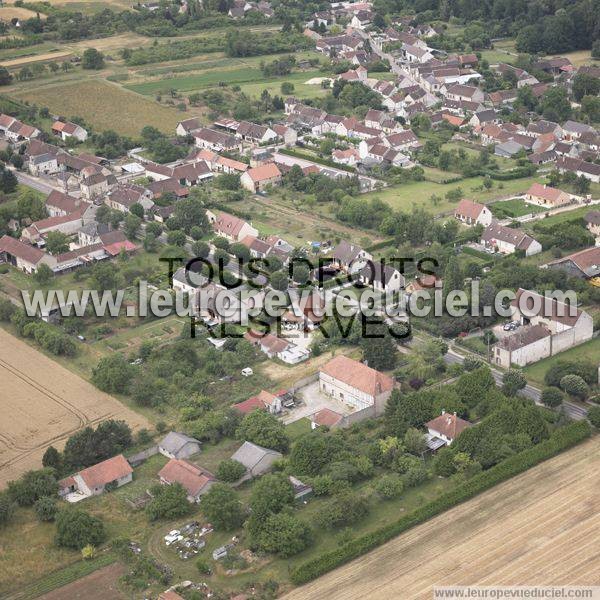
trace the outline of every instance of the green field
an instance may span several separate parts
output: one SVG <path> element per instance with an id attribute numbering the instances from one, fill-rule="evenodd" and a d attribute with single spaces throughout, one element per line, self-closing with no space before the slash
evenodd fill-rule
<path id="1" fill-rule="evenodd" d="M 517 218 L 525 215 L 543 212 L 548 209 L 535 205 L 527 203 L 523 200 L 519 198 L 515 198 L 509 200 L 501 201 L 491 204 L 489 207 L 495 217 L 500 219 L 505 218 Z"/>
<path id="2" fill-rule="evenodd" d="M 494 181 L 493 187 L 489 190 L 481 189 L 483 184 L 483 177 L 475 177 L 465 179 L 459 182 L 450 184 L 442 184 L 429 181 L 411 182 L 393 186 L 375 192 L 371 192 L 361 197 L 367 198 L 376 197 L 386 202 L 395 209 L 404 210 L 410 210 L 413 205 L 421 207 L 432 213 L 441 214 L 455 210 L 456 203 L 446 200 L 445 195 L 448 191 L 460 188 L 463 193 L 464 197 L 477 201 L 486 202 L 500 197 L 522 193 L 528 189 L 532 183 L 541 181 L 541 177 L 531 177 L 500 182 Z M 435 206 L 430 200 L 431 195 L 442 197 L 442 201 Z"/>
<path id="3" fill-rule="evenodd" d="M 568 350 L 530 365 L 524 368 L 525 374 L 530 381 L 540 385 L 544 385 L 544 376 L 548 369 L 558 361 L 563 360 L 579 361 L 584 360 L 596 363 L 600 363 L 600 337 Z"/>
<path id="4" fill-rule="evenodd" d="M 581 219 L 590 211 L 590 207 L 584 207 L 560 213 L 542 219 L 536 222 L 536 228 L 545 228 L 554 226 L 554 225 L 577 219 Z"/>

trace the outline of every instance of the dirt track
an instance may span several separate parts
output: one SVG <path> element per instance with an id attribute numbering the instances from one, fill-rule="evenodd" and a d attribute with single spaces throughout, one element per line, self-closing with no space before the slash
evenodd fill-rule
<path id="1" fill-rule="evenodd" d="M 109 418 L 124 419 L 135 429 L 149 426 L 145 418 L 126 407 L 116 399 L 98 390 L 87 382 L 0 328 L 0 442 L 0 490 L 10 480 L 15 478 L 27 470 L 40 467 L 42 454 L 50 444 L 61 449 L 67 437 L 77 430 Z"/>
<path id="2" fill-rule="evenodd" d="M 440 585 L 600 585 L 600 435 L 591 440 L 404 534 L 366 555 L 285 596 L 285 600 L 326 600 L 432 599 L 432 587 Z"/>

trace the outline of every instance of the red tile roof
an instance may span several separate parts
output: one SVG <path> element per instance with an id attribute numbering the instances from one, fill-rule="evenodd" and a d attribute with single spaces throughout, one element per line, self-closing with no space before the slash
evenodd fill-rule
<path id="1" fill-rule="evenodd" d="M 443 413 L 443 414 L 426 423 L 426 427 L 447 437 L 448 439 L 453 440 L 465 429 L 471 426 L 469 422 L 462 419 L 455 414 Z"/>
<path id="2" fill-rule="evenodd" d="M 186 490 L 190 496 L 196 496 L 209 482 L 214 481 L 214 477 L 208 472 L 182 459 L 171 459 L 158 473 L 159 478 L 169 484 L 180 483 Z"/>
<path id="3" fill-rule="evenodd" d="M 133 470 L 122 454 L 121 454 L 82 470 L 78 474 L 90 489 L 104 486 L 109 483 L 124 477 L 133 472 Z"/>
<path id="4" fill-rule="evenodd" d="M 357 389 L 371 396 L 375 396 L 393 389 L 394 383 L 391 377 L 364 364 L 344 356 L 340 355 L 332 359 L 321 368 L 321 372 L 326 374 L 337 380 L 341 381 L 352 387 Z"/>
<path id="5" fill-rule="evenodd" d="M 5 252 L 11 255 L 34 265 L 40 262 L 45 255 L 44 252 L 35 247 L 20 241 L 5 234 L 0 240 L 0 252 Z"/>

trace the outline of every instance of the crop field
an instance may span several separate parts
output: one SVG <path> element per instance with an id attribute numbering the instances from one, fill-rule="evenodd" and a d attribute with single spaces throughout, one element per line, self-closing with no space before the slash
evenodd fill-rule
<path id="1" fill-rule="evenodd" d="M 14 6 L 2 6 L 0 9 L 0 21 L 7 22 L 14 18 L 21 19 L 26 19 L 35 18 L 37 13 L 28 9 L 20 7 Z M 40 19 L 45 19 L 46 15 L 40 13 Z"/>
<path id="2" fill-rule="evenodd" d="M 0 410 L 3 416 L 0 422 L 0 488 L 27 470 L 40 467 L 42 454 L 49 445 L 61 446 L 69 435 L 82 428 L 109 418 L 126 420 L 133 429 L 149 426 L 145 418 L 129 409 L 114 398 L 102 392 L 4 330 L 0 330 Z"/>
<path id="3" fill-rule="evenodd" d="M 597 543 L 600 533 L 600 513 L 597 508 L 600 497 L 600 437 L 596 437 L 411 530 L 364 556 L 285 596 L 285 600 L 317 600 L 322 598 L 352 600 L 376 600 L 390 598 L 431 599 L 434 586 L 471 585 L 597 585 L 600 578 L 600 549 Z"/>
<path id="4" fill-rule="evenodd" d="M 137 136 L 144 125 L 152 125 L 167 133 L 172 133 L 178 122 L 194 115 L 189 113 L 183 113 L 174 108 L 162 106 L 150 99 L 147 99 L 113 84 L 98 80 L 89 80 L 78 82 L 42 86 L 16 91 L 14 95 L 35 104 L 48 107 L 50 111 L 70 117 L 80 116 L 99 130 L 112 129 L 124 135 Z"/>

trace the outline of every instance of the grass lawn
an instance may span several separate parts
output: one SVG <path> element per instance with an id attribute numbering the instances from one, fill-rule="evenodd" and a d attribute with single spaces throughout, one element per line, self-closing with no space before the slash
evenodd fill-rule
<path id="1" fill-rule="evenodd" d="M 517 194 L 525 192 L 533 182 L 538 182 L 543 179 L 539 177 L 532 177 L 499 182 L 494 181 L 493 187 L 489 190 L 482 189 L 483 177 L 473 177 L 451 184 L 441 184 L 429 181 L 413 182 L 388 187 L 381 190 L 364 194 L 363 198 L 377 197 L 386 202 L 395 209 L 407 211 L 411 209 L 413 205 L 421 207 L 432 213 L 443 214 L 454 210 L 456 204 L 445 199 L 445 193 L 460 188 L 466 198 L 481 202 L 486 202 L 502 196 Z M 442 201 L 435 205 L 430 201 L 431 194 L 442 197 Z"/>
<path id="2" fill-rule="evenodd" d="M 286 431 L 289 436 L 291 440 L 294 440 L 302 435 L 311 431 L 311 421 L 307 418 L 302 418 L 302 419 L 295 421 L 291 423 L 286 426 Z"/>
<path id="3" fill-rule="evenodd" d="M 507 218 L 515 218 L 530 214 L 534 214 L 545 211 L 545 208 L 532 204 L 527 203 L 523 200 L 519 198 L 515 198 L 509 200 L 501 201 L 491 204 L 489 207 L 495 217 L 500 219 Z"/>
<path id="4" fill-rule="evenodd" d="M 49 108 L 53 112 L 69 117 L 80 116 L 99 130 L 114 130 L 123 135 L 137 136 L 145 125 L 152 125 L 166 133 L 172 134 L 178 122 L 193 115 L 188 112 L 184 113 L 174 108 L 162 106 L 150 99 L 142 97 L 117 85 L 99 80 L 88 80 L 77 82 L 53 85 L 33 86 L 14 92 L 15 97 Z"/>
<path id="5" fill-rule="evenodd" d="M 595 363 L 600 363 L 600 338 L 596 338 L 583 344 L 525 367 L 524 372 L 528 379 L 532 382 L 539 385 L 543 385 L 545 373 L 559 360 L 565 360 L 578 361 L 582 360 L 591 361 Z"/>
<path id="6" fill-rule="evenodd" d="M 578 219 L 582 219 L 591 209 L 590 207 L 582 207 L 573 210 L 560 213 L 542 219 L 534 223 L 536 229 L 553 227 L 555 225 Z"/>

